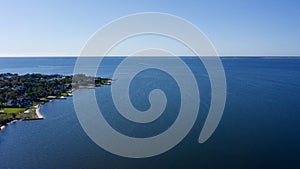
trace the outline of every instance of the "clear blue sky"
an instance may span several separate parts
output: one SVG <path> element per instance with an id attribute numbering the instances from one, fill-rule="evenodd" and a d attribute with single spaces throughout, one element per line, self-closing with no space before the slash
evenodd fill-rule
<path id="1" fill-rule="evenodd" d="M 2 0 L 0 3 L 0 55 L 4 56 L 13 55 L 78 55 L 80 50 L 91 35 L 100 28 L 111 21 L 116 19 L 122 16 L 139 12 L 161 12 L 173 14 L 186 19 L 198 26 L 208 37 L 214 44 L 220 55 L 300 55 L 300 1 L 294 0 L 206 0 L 181 1 L 177 0 L 86 0 L 80 1 L 76 0 Z"/>

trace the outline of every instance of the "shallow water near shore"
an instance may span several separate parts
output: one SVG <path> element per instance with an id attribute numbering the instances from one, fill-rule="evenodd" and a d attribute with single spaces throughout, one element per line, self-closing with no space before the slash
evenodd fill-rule
<path id="1" fill-rule="evenodd" d="M 71 97 L 63 100 L 55 100 L 47 103 L 40 108 L 41 113 L 46 119 L 37 121 L 21 121 L 8 125 L 0 134 L 0 168 L 149 168 L 287 168 L 291 166 L 300 167 L 298 163 L 300 159 L 300 76 L 300 57 L 285 58 L 281 57 L 259 57 L 252 58 L 230 57 L 222 58 L 227 80 L 227 100 L 223 117 L 217 129 L 211 138 L 203 144 L 198 144 L 198 138 L 210 105 L 210 84 L 207 73 L 200 60 L 194 57 L 188 57 L 183 59 L 193 72 L 198 82 L 201 100 L 198 118 L 193 128 L 184 140 L 172 149 L 160 155 L 144 159 L 133 159 L 116 156 L 97 146 L 85 133 L 79 124 Z M 95 89 L 98 103 L 106 119 L 114 129 L 129 136 L 136 137 L 147 137 L 155 135 L 164 131 L 173 123 L 177 116 L 180 102 L 178 91 L 178 87 L 173 79 L 166 74 L 157 70 L 150 70 L 138 75 L 132 83 L 131 98 L 134 105 L 140 110 L 145 110 L 149 107 L 148 96 L 150 89 L 159 88 L 166 92 L 168 100 L 168 106 L 162 117 L 150 125 L 138 125 L 124 120 L 114 107 L 110 91 L 111 86 L 104 86 Z M 23 74 L 27 73 L 62 74 L 68 75 L 72 74 L 76 58 L 0 58 L 0 73 L 6 72 Z M 104 59 L 97 74 L 102 77 L 111 77 L 117 65 L 122 61 L 121 57 Z M 76 91 L 83 95 L 90 89 L 81 89 Z"/>

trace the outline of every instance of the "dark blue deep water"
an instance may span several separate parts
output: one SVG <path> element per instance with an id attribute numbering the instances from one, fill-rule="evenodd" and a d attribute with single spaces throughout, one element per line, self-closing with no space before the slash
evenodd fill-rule
<path id="1" fill-rule="evenodd" d="M 210 139 L 203 144 L 199 144 L 197 140 L 210 106 L 210 83 L 207 73 L 200 60 L 194 57 L 186 57 L 182 60 L 188 65 L 196 77 L 201 95 L 200 109 L 196 123 L 185 139 L 172 149 L 160 155 L 143 159 L 133 159 L 116 156 L 97 146 L 85 133 L 81 127 L 76 115 L 71 96 L 65 100 L 55 100 L 46 104 L 41 107 L 41 113 L 45 116 L 45 120 L 35 121 L 19 121 L 6 127 L 0 134 L 0 168 L 128 168 L 214 168 L 300 168 L 300 57 L 225 57 L 221 59 L 225 70 L 227 82 L 227 98 L 225 110 L 221 121 L 217 129 Z M 95 89 L 98 102 L 105 118 L 117 131 L 133 137 L 147 137 L 155 135 L 164 131 L 173 123 L 177 116 L 180 102 L 178 91 L 178 87 L 173 79 L 165 73 L 157 70 L 148 70 L 136 76 L 132 83 L 130 97 L 135 107 L 140 110 L 146 110 L 150 106 L 147 98 L 150 91 L 155 88 L 159 88 L 163 90 L 168 98 L 168 104 L 165 111 L 161 117 L 149 126 L 132 123 L 125 120 L 117 111 L 111 99 L 110 86 L 106 86 Z M 6 72 L 23 74 L 28 73 L 61 74 L 69 75 L 73 73 L 73 69 L 77 58 L 0 58 L 0 74 Z M 97 74 L 102 77 L 111 77 L 117 65 L 122 61 L 122 57 L 106 58 L 101 64 Z M 85 93 L 88 89 L 82 89 L 74 92 Z"/>

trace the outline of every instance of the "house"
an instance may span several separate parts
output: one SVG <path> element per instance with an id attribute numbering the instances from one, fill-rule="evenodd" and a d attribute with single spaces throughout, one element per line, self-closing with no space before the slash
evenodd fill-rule
<path id="1" fill-rule="evenodd" d="M 19 85 L 21 86 L 17 86 L 16 89 L 18 90 L 22 90 L 23 88 L 23 86 Z"/>
<path id="2" fill-rule="evenodd" d="M 6 102 L 5 104 L 10 107 L 12 107 L 16 105 L 16 102 L 13 100 L 8 100 L 7 104 Z"/>
<path id="3" fill-rule="evenodd" d="M 32 103 L 29 99 L 21 98 L 19 99 L 18 100 L 18 106 L 21 107 L 29 107 L 33 104 Z"/>

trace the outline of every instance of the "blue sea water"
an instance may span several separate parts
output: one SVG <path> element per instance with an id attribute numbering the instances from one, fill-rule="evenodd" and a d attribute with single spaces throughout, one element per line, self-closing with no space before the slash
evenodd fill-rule
<path id="1" fill-rule="evenodd" d="M 65 100 L 55 100 L 46 104 L 41 107 L 41 113 L 45 116 L 45 120 L 35 121 L 20 121 L 10 125 L 0 132 L 0 168 L 149 168 L 300 168 L 300 150 L 300 57 L 225 57 L 221 58 L 225 71 L 227 83 L 227 97 L 225 110 L 221 121 L 217 129 L 210 139 L 202 144 L 198 144 L 198 137 L 209 109 L 210 103 L 210 83 L 207 73 L 200 60 L 195 57 L 183 57 L 183 61 L 189 66 L 197 80 L 201 97 L 201 101 L 199 113 L 196 123 L 185 139 L 172 149 L 160 155 L 142 159 L 131 159 L 114 155 L 97 146 L 85 133 L 81 127 L 76 115 L 71 96 Z M 131 123 L 125 120 L 117 111 L 111 98 L 110 86 L 106 86 L 95 89 L 98 102 L 100 106 L 104 116 L 114 129 L 129 136 L 140 137 L 147 137 L 155 135 L 164 131 L 173 123 L 177 116 L 180 102 L 178 91 L 178 87 L 173 79 L 165 73 L 157 70 L 148 70 L 137 76 L 132 82 L 131 99 L 136 109 L 145 110 L 150 106 L 147 100 L 149 92 L 156 87 L 164 90 L 169 101 L 165 111 L 161 117 L 153 123 L 146 125 Z M 73 73 L 73 69 L 77 58 L 49 58 L 0 58 L 0 74 L 6 72 L 23 74 L 28 73 L 63 74 L 69 75 Z M 97 74 L 102 77 L 111 77 L 115 69 L 124 58 L 120 57 L 106 58 L 101 64 Z M 90 89 L 83 89 L 76 91 L 83 95 Z"/>

